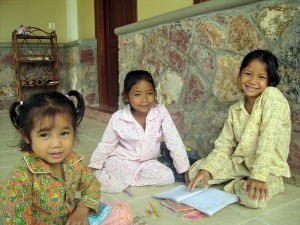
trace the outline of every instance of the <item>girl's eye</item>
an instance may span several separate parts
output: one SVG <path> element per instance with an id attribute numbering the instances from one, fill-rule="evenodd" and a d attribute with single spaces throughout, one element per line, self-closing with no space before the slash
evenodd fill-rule
<path id="1" fill-rule="evenodd" d="M 260 76 L 260 79 L 269 79 L 265 76 Z"/>
<path id="2" fill-rule="evenodd" d="M 134 96 L 137 97 L 141 95 L 139 93 L 135 93 Z"/>
<path id="3" fill-rule="evenodd" d="M 66 131 L 61 133 L 62 136 L 66 136 L 69 135 L 69 132 Z"/>
<path id="4" fill-rule="evenodd" d="M 46 133 L 41 133 L 39 136 L 39 137 L 44 138 L 48 137 L 48 134 Z"/>
<path id="5" fill-rule="evenodd" d="M 146 94 L 150 95 L 153 95 L 153 92 L 149 92 Z"/>

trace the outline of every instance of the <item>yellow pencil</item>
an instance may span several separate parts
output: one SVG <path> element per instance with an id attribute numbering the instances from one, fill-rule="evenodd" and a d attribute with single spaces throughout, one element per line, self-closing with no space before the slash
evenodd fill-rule
<path id="1" fill-rule="evenodd" d="M 159 217 L 160 216 L 158 211 L 152 203 L 149 203 L 151 208 L 156 216 Z"/>

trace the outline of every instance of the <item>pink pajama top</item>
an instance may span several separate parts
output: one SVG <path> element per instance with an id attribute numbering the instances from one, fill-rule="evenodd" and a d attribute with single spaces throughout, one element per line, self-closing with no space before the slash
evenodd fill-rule
<path id="1" fill-rule="evenodd" d="M 101 141 L 93 153 L 90 162 L 89 167 L 96 169 L 102 169 L 107 158 L 111 156 L 116 156 L 122 159 L 139 161 L 141 162 L 156 159 L 160 156 L 160 146 L 162 135 L 169 151 L 175 167 L 178 173 L 187 172 L 190 166 L 185 147 L 170 115 L 165 106 L 156 103 L 148 113 L 146 120 L 146 124 L 145 131 L 142 127 L 134 118 L 131 113 L 129 105 L 113 114 L 104 133 Z"/>

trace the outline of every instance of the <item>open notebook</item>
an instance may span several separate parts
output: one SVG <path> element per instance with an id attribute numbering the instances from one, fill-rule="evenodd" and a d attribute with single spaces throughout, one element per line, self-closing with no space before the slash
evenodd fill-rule
<path id="1" fill-rule="evenodd" d="M 155 198 L 166 199 L 170 199 L 190 206 L 210 216 L 222 209 L 228 205 L 238 201 L 238 196 L 218 189 L 210 188 L 197 188 L 192 192 L 188 192 L 185 185 L 180 185 L 170 190 L 165 192 L 159 193 L 153 196 Z"/>

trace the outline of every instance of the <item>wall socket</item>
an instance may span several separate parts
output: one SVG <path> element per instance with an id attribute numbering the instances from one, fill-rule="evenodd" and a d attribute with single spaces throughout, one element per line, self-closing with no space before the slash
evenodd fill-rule
<path id="1" fill-rule="evenodd" d="M 48 29 L 50 30 L 54 30 L 55 28 L 55 22 L 49 22 L 48 25 Z"/>

